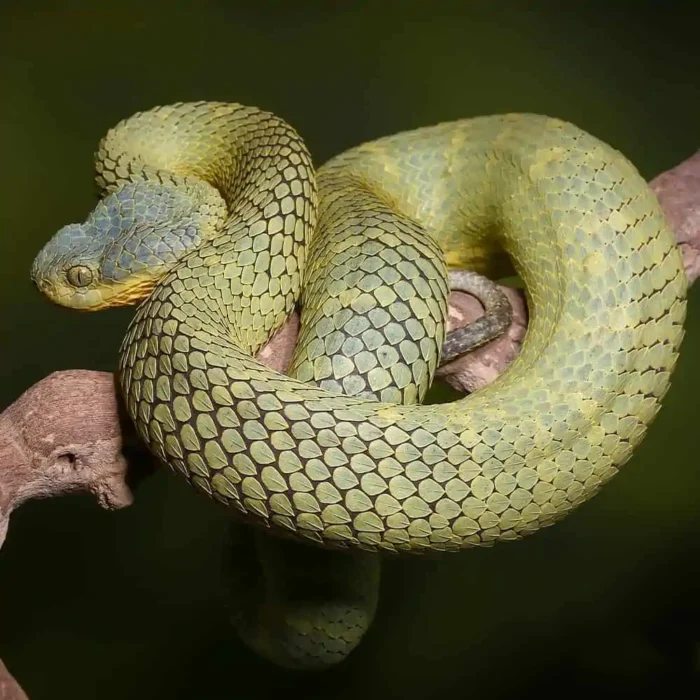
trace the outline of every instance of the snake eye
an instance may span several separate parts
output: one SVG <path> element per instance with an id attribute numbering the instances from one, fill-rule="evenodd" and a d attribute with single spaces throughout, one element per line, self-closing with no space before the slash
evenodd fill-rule
<path id="1" fill-rule="evenodd" d="M 68 282 L 75 287 L 87 287 L 93 280 L 93 273 L 88 267 L 81 265 L 77 265 L 68 269 L 66 274 Z"/>

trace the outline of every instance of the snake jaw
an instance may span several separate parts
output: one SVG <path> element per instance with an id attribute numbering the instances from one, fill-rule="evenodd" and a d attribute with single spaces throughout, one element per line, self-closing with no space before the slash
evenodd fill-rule
<path id="1" fill-rule="evenodd" d="M 91 306 L 90 310 L 99 310 L 121 306 L 131 306 L 139 303 L 149 296 L 156 284 L 159 278 L 149 274 L 139 275 L 140 276 L 132 275 L 128 280 L 118 283 L 113 283 L 109 285 L 104 285 L 99 291 L 100 299 Z"/>
<path id="2" fill-rule="evenodd" d="M 134 275 L 121 282 L 106 283 L 98 281 L 89 287 L 75 287 L 60 278 L 51 280 L 44 277 L 32 278 L 35 285 L 42 295 L 54 304 L 79 311 L 98 311 L 110 308 L 135 305 L 142 302 L 151 292 L 159 278 L 149 275 Z"/>

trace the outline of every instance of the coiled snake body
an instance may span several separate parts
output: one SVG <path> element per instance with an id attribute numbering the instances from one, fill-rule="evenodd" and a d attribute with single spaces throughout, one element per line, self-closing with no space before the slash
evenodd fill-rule
<path id="1" fill-rule="evenodd" d="M 632 164 L 614 149 L 566 122 L 538 115 L 484 116 L 402 133 L 359 146 L 331 160 L 315 174 L 307 150 L 296 132 L 276 116 L 240 105 L 195 102 L 159 108 L 130 117 L 109 132 L 98 150 L 98 179 L 106 195 L 85 223 L 62 228 L 36 259 L 32 275 L 43 292 L 57 302 L 82 309 L 142 300 L 121 347 L 119 369 L 129 414 L 152 451 L 204 493 L 260 525 L 325 546 L 397 551 L 456 550 L 520 537 L 552 523 L 594 494 L 628 459 L 645 434 L 667 390 L 683 333 L 686 285 L 680 254 L 655 196 Z M 464 399 L 442 405 L 418 406 L 430 384 L 444 337 L 448 268 L 467 267 L 494 277 L 506 271 L 509 258 L 526 285 L 530 312 L 529 329 L 520 355 L 494 383 Z M 289 376 L 278 375 L 251 358 L 301 301 L 302 327 Z"/>

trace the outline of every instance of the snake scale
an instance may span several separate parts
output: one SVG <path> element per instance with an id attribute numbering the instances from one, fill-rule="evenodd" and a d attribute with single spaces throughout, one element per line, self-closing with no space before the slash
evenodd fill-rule
<path id="1" fill-rule="evenodd" d="M 154 108 L 121 121 L 101 142 L 96 161 L 103 197 L 85 223 L 63 227 L 36 257 L 31 276 L 43 294 L 56 303 L 83 310 L 140 302 L 120 349 L 119 377 L 129 414 L 150 450 L 197 489 L 263 529 L 320 545 L 319 557 L 335 549 L 404 552 L 463 549 L 521 537 L 549 525 L 592 496 L 628 460 L 645 435 L 667 391 L 683 334 L 687 285 L 678 248 L 653 192 L 632 164 L 616 150 L 568 122 L 533 114 L 482 116 L 404 132 L 361 145 L 331 159 L 316 172 L 304 142 L 292 127 L 273 114 L 237 104 L 197 102 Z M 445 333 L 449 269 L 468 268 L 493 278 L 514 269 L 525 284 L 531 316 L 521 354 L 491 385 L 457 402 L 420 406 L 438 364 Z M 302 327 L 288 376 L 279 375 L 252 359 L 300 302 Z"/>

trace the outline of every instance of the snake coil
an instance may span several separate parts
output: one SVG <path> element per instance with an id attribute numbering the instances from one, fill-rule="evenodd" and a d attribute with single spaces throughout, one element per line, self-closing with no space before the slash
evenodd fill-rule
<path id="1" fill-rule="evenodd" d="M 667 390 L 683 334 L 686 286 L 679 250 L 654 194 L 632 164 L 614 149 L 567 122 L 531 114 L 480 117 L 404 132 L 361 145 L 331 160 L 315 173 L 308 151 L 296 132 L 277 116 L 241 105 L 203 102 L 156 108 L 127 118 L 106 135 L 97 155 L 98 179 L 105 195 L 85 224 L 64 227 L 37 257 L 32 275 L 43 292 L 58 303 L 85 309 L 141 301 L 120 350 L 119 373 L 129 413 L 151 451 L 199 490 L 260 526 L 326 547 L 394 551 L 456 550 L 522 537 L 552 523 L 592 496 L 628 460 L 643 438 Z M 510 260 L 527 287 L 531 323 L 520 355 L 493 384 L 456 403 L 420 406 L 436 368 L 444 338 L 448 268 L 468 268 L 493 277 L 509 270 Z M 277 374 L 252 358 L 300 301 L 302 326 L 289 377 Z"/>

